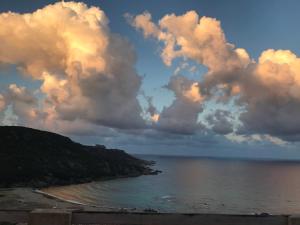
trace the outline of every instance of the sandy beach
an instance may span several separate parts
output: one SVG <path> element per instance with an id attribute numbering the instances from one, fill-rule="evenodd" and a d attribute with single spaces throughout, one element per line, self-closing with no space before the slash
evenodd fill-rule
<path id="1" fill-rule="evenodd" d="M 46 193 L 40 190 L 30 188 L 26 187 L 21 187 L 19 188 L 0 188 L 0 210 L 23 210 L 46 209 L 65 209 L 75 211 L 81 210 L 90 211 L 124 211 L 129 212 L 133 211 L 137 212 L 137 209 L 124 208 L 120 208 L 102 207 L 98 205 L 85 205 L 80 203 L 64 200 Z"/>
<path id="2" fill-rule="evenodd" d="M 39 208 L 56 208 L 60 209 L 89 210 L 95 209 L 94 207 L 90 207 L 71 203 L 57 199 L 52 197 L 37 193 L 31 188 L 8 188 L 6 189 L 0 189 L 0 209 L 5 210 L 14 210 L 16 209 L 31 210 Z"/>

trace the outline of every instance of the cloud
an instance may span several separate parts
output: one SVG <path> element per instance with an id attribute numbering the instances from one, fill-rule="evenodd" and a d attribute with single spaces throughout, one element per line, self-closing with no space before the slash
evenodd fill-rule
<path id="1" fill-rule="evenodd" d="M 40 111 L 45 115 L 44 123 L 50 125 L 55 122 L 58 124 L 65 121 L 84 121 L 110 127 L 123 128 L 140 128 L 146 126 L 141 115 L 142 110 L 137 99 L 137 95 L 141 84 L 141 79 L 135 70 L 136 56 L 132 46 L 127 40 L 116 34 L 110 32 L 106 15 L 100 8 L 90 7 L 82 3 L 70 2 L 59 2 L 27 14 L 21 14 L 10 12 L 0 14 L 0 64 L 15 65 L 24 75 L 36 80 L 40 80 L 42 84 L 39 91 L 46 97 L 41 105 Z M 31 115 L 34 119 L 33 113 L 28 109 L 37 102 L 30 98 L 26 90 L 12 85 L 9 89 L 9 97 L 18 116 L 28 119 Z M 17 92 L 25 92 L 23 96 Z"/>
<path id="2" fill-rule="evenodd" d="M 135 17 L 127 13 L 126 15 L 125 13 L 125 17 L 128 21 L 131 24 L 137 28 L 139 28 L 143 29 L 144 36 L 147 37 L 153 36 L 155 37 L 159 36 L 160 32 L 159 28 L 151 21 L 152 19 L 152 17 L 150 13 L 146 11 L 142 14 Z"/>
<path id="3" fill-rule="evenodd" d="M 195 60 L 195 61 L 208 67 L 209 70 L 215 71 L 219 71 L 225 68 L 230 69 L 243 67 L 249 63 L 249 57 L 247 53 L 244 49 L 237 49 L 231 44 L 227 42 L 219 21 L 213 18 L 203 16 L 199 19 L 199 15 L 194 11 L 189 11 L 184 14 L 179 16 L 172 14 L 165 15 L 159 22 L 158 25 L 154 24 L 151 20 L 151 16 L 148 12 L 138 15 L 131 20 L 131 24 L 138 29 L 142 30 L 145 37 L 154 37 L 165 44 L 161 55 L 166 65 L 170 65 L 175 58 L 180 57 L 184 57 Z"/>
<path id="4" fill-rule="evenodd" d="M 161 56 L 165 64 L 170 66 L 174 59 L 179 58 L 184 62 L 188 59 L 207 67 L 208 71 L 204 76 L 202 80 L 196 81 L 199 88 L 201 98 L 205 103 L 215 100 L 224 104 L 234 102 L 236 107 L 240 109 L 239 119 L 236 123 L 241 125 L 237 130 L 233 129 L 228 120 L 217 111 L 209 119 L 213 132 L 226 134 L 235 131 L 240 134 L 247 135 L 262 135 L 271 141 L 282 139 L 296 141 L 300 141 L 300 121 L 299 117 L 300 111 L 300 72 L 300 59 L 292 52 L 288 50 L 278 50 L 270 49 L 263 51 L 257 62 L 250 57 L 245 49 L 237 48 L 226 40 L 220 21 L 209 17 L 201 17 L 194 11 L 189 11 L 182 15 L 168 14 L 161 18 L 157 24 L 151 21 L 151 15 L 147 12 L 131 18 L 131 25 L 143 32 L 145 37 L 152 37 L 161 42 L 163 47 Z M 184 114 L 178 108 L 182 107 L 189 112 L 193 110 L 194 114 L 186 117 L 193 118 L 202 110 L 195 110 L 195 104 L 184 104 L 181 100 L 184 94 L 180 95 L 175 94 L 177 98 L 169 108 L 165 109 L 165 116 L 160 115 L 160 119 L 169 118 L 168 124 L 176 124 L 178 120 L 170 120 L 171 115 Z"/>
<path id="5" fill-rule="evenodd" d="M 0 124 L 2 124 L 5 117 L 6 103 L 5 97 L 1 94 L 0 95 Z"/>
<path id="6" fill-rule="evenodd" d="M 180 73 L 181 72 L 189 67 L 189 64 L 187 62 L 183 62 L 175 69 L 174 74 L 175 75 L 179 75 Z M 191 70 L 193 70 L 191 71 L 195 70 L 192 66 L 190 69 Z M 191 69 L 192 68 L 194 69 Z"/>
<path id="7" fill-rule="evenodd" d="M 6 107 L 6 102 L 4 96 L 0 94 L 0 112 L 4 111 Z"/>
<path id="8" fill-rule="evenodd" d="M 207 17 L 201 17 L 194 11 L 190 11 L 182 15 L 178 16 L 171 14 L 165 16 L 159 20 L 158 25 L 151 21 L 151 15 L 147 12 L 130 18 L 131 25 L 138 29 L 143 31 L 145 38 L 153 37 L 162 42 L 164 47 L 162 51 L 161 56 L 165 64 L 169 66 L 175 58 L 190 59 L 207 67 L 209 72 L 206 75 L 207 85 L 200 82 L 190 81 L 182 76 L 175 76 L 175 78 L 171 78 L 168 88 L 175 93 L 175 99 L 170 107 L 165 107 L 161 113 L 158 122 L 158 127 L 161 129 L 189 134 L 195 133 L 199 128 L 198 116 L 203 110 L 202 103 L 207 100 L 205 96 L 209 95 L 210 90 L 209 86 L 216 86 L 215 76 L 224 76 L 223 80 L 230 80 L 232 76 L 231 72 L 245 67 L 250 63 L 250 59 L 247 53 L 244 49 L 237 49 L 231 44 L 227 42 L 219 22 L 215 19 Z M 226 129 L 216 124 L 212 128 L 218 133 L 225 132 L 229 132 L 229 123 Z M 187 63 L 183 62 L 180 67 L 176 70 L 176 75 Z"/>
<path id="9" fill-rule="evenodd" d="M 150 116 L 150 118 L 152 122 L 156 122 L 158 121 L 160 116 L 157 109 L 156 108 L 153 103 L 153 97 L 149 96 L 146 96 L 143 92 L 143 95 L 146 100 L 148 104 L 148 108 L 146 110 L 146 114 L 147 112 Z"/>
<path id="10" fill-rule="evenodd" d="M 20 87 L 15 84 L 11 84 L 8 88 L 4 94 L 4 98 L 7 105 L 11 105 L 13 111 L 17 117 L 18 123 L 24 125 L 34 123 L 38 120 L 41 115 L 37 108 L 38 106 L 38 101 L 37 99 L 32 92 L 24 87 Z"/>
<path id="11" fill-rule="evenodd" d="M 203 111 L 202 104 L 203 98 L 200 93 L 200 88 L 197 82 L 188 79 L 182 76 L 176 75 L 177 76 L 172 76 L 169 83 L 166 87 L 174 93 L 175 98 L 171 105 L 167 107 L 164 107 L 162 111 L 159 116 L 156 126 L 157 129 L 173 133 L 184 134 L 193 134 L 203 128 L 203 125 L 198 121 L 198 117 L 199 113 Z"/>
<path id="12" fill-rule="evenodd" d="M 215 133 L 225 135 L 233 132 L 233 125 L 232 123 L 233 117 L 229 111 L 217 109 L 213 114 L 209 114 L 206 118 L 207 121 L 211 127 L 211 128 Z"/>
<path id="13" fill-rule="evenodd" d="M 180 58 L 184 60 L 189 59 L 207 67 L 208 71 L 202 85 L 202 94 L 209 95 L 213 88 L 214 92 L 217 85 L 231 82 L 240 79 L 240 71 L 248 67 L 252 61 L 249 56 L 246 50 L 242 48 L 237 48 L 232 44 L 228 42 L 222 29 L 220 21 L 209 17 L 201 17 L 194 11 L 189 11 L 182 15 L 168 14 L 158 21 L 158 26 L 151 21 L 151 15 L 147 12 L 131 18 L 131 25 L 137 29 L 143 31 L 145 37 L 153 37 L 163 43 L 163 49 L 161 53 L 161 57 L 166 65 L 170 66 L 175 58 Z M 234 87 L 228 85 L 227 89 L 233 89 Z"/>
<path id="14" fill-rule="evenodd" d="M 233 133 L 232 133 L 225 135 L 225 137 L 233 142 L 239 143 L 243 143 L 247 142 L 249 143 L 258 142 L 262 142 L 267 141 L 274 144 L 278 146 L 286 146 L 288 143 L 285 141 L 279 138 L 271 136 L 272 135 L 261 135 L 257 134 L 245 135 L 241 135 Z"/>
<path id="15" fill-rule="evenodd" d="M 290 51 L 268 49 L 262 53 L 257 63 L 247 70 L 247 76 L 242 79 L 239 84 L 241 90 L 239 103 L 245 105 L 245 111 L 241 114 L 240 119 L 243 123 L 243 130 L 254 130 L 259 133 L 268 134 L 285 138 L 290 138 L 300 133 L 299 124 L 300 126 L 300 121 L 297 116 L 300 112 L 299 84 L 300 72 L 299 74 L 300 63 L 300 59 Z"/>
<path id="16" fill-rule="evenodd" d="M 137 98 L 140 92 L 142 80 L 135 69 L 136 57 L 133 47 L 128 40 L 110 31 L 108 18 L 101 9 L 74 2 L 60 2 L 47 6 L 32 13 L 22 14 L 10 12 L 0 14 L 0 65 L 15 65 L 23 75 L 41 83 L 40 89 L 35 92 L 24 87 L 12 84 L 0 93 L 0 107 L 1 117 L 10 106 L 19 124 L 47 129 L 75 135 L 105 135 L 112 137 L 121 130 L 125 133 L 138 133 L 142 132 L 146 135 L 160 135 L 177 137 L 181 134 L 185 135 L 184 139 L 210 129 L 215 133 L 225 135 L 232 140 L 248 140 L 267 141 L 281 145 L 287 140 L 300 141 L 300 88 L 300 59 L 289 50 L 267 50 L 262 53 L 257 62 L 249 56 L 245 49 L 236 47 L 227 41 L 219 20 L 208 17 L 200 17 L 194 10 L 181 15 L 167 14 L 157 24 L 152 21 L 151 14 L 147 12 L 136 16 L 125 16 L 135 28 L 142 31 L 145 38 L 154 38 L 162 43 L 161 58 L 168 67 L 176 60 L 183 60 L 165 87 L 174 94 L 174 101 L 159 112 L 149 97 L 145 97 L 149 107 L 143 111 Z M 233 117 L 232 112 L 217 110 L 206 118 L 209 126 L 205 126 L 199 118 L 205 107 L 212 100 L 222 104 L 233 103 L 239 110 L 239 116 Z M 193 80 L 181 75 L 183 70 L 195 71 L 198 67 L 188 68 L 196 63 L 203 65 L 207 68 L 207 73 L 199 80 Z M 233 121 L 238 117 L 240 121 Z"/>

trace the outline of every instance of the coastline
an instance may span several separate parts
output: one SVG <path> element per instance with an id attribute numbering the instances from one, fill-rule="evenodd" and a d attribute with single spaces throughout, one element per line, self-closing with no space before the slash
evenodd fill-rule
<path id="1" fill-rule="evenodd" d="M 69 202 L 64 201 L 60 199 L 49 196 L 43 195 L 42 193 L 38 193 L 31 188 L 24 187 L 20 188 L 0 188 L 0 210 L 32 210 L 38 208 L 44 208 L 63 209 L 86 210 L 90 210 L 90 207 L 84 206 Z"/>
<path id="2" fill-rule="evenodd" d="M 132 209 L 126 208 L 122 208 L 106 207 L 104 206 L 87 204 L 76 201 L 64 199 L 55 195 L 50 194 L 44 191 L 37 189 L 33 189 L 32 192 L 43 196 L 45 198 L 49 198 L 57 201 L 64 202 L 64 203 L 82 207 L 82 210 L 87 210 L 91 211 L 93 209 L 97 211 L 100 209 L 102 210 L 100 211 L 120 211 L 125 210 L 129 212 L 130 211 L 132 211 Z"/>
<path id="3" fill-rule="evenodd" d="M 16 188 L 0 188 L 0 210 L 24 210 L 47 209 L 57 209 L 77 211 L 99 211 L 108 212 L 112 211 L 117 212 L 143 212 L 143 209 L 121 208 L 108 207 L 97 205 L 92 205 L 70 200 L 64 199 L 54 195 L 50 194 L 39 189 L 35 189 L 26 187 L 20 187 Z"/>
<path id="4" fill-rule="evenodd" d="M 0 210 L 33 210 L 38 208 L 41 209 L 65 209 L 72 210 L 99 211 L 99 210 L 103 211 L 126 212 L 143 212 L 148 209 L 125 208 L 109 207 L 107 206 L 93 205 L 75 201 L 62 198 L 49 193 L 43 190 L 45 188 L 21 187 L 13 187 L 9 188 L 0 188 Z M 128 178 L 133 178 L 141 175 L 134 174 L 126 176 L 107 177 L 93 181 L 91 182 L 96 182 L 108 180 Z M 146 174 L 151 175 L 161 173 L 161 171 L 157 170 L 152 170 L 153 174 Z M 46 188 L 56 187 L 54 186 L 48 186 Z M 71 185 L 76 185 L 75 183 Z"/>
<path id="5" fill-rule="evenodd" d="M 113 210 L 115 211 L 119 211 L 122 209 L 118 209 L 98 206 L 91 205 L 87 205 L 82 203 L 73 201 L 69 201 L 47 193 L 40 190 L 33 189 L 31 188 L 24 187 L 20 188 L 0 188 L 0 210 L 24 210 L 47 209 L 60 209 L 76 211 L 88 210 L 89 211 L 109 211 Z"/>
<path id="6" fill-rule="evenodd" d="M 0 187 L 0 210 L 24 210 L 45 209 L 61 209 L 85 211 L 98 211 L 100 210 L 104 212 L 114 211 L 115 212 L 143 212 L 143 209 L 138 210 L 134 208 L 120 208 L 96 205 L 87 204 L 62 198 L 46 192 L 43 189 L 59 186 L 65 186 L 63 185 L 45 185 L 47 186 L 35 187 L 17 186 L 8 188 Z M 162 171 L 151 168 L 156 163 L 153 161 L 145 161 L 148 165 L 148 173 L 140 174 L 136 173 L 132 173 L 127 175 L 121 175 L 108 177 L 104 177 L 88 182 L 82 182 L 66 184 L 64 185 L 73 185 L 94 182 L 98 182 L 117 179 L 132 178 L 142 176 L 151 176 L 156 175 L 162 172 Z"/>
<path id="7" fill-rule="evenodd" d="M 40 188 L 52 186 L 59 186 L 84 183 L 106 179 L 114 179 L 122 177 L 132 177 L 144 175 L 154 175 L 160 172 L 152 169 L 154 162 L 140 159 L 133 156 L 120 149 L 109 149 L 102 145 L 97 145 L 93 146 L 81 144 L 73 141 L 69 138 L 58 134 L 40 130 L 17 126 L 0 126 L 0 132 L 3 137 L 0 141 L 1 145 L 0 172 L 1 170 L 0 188 L 15 187 L 33 187 Z M 42 145 L 43 151 L 40 151 Z"/>

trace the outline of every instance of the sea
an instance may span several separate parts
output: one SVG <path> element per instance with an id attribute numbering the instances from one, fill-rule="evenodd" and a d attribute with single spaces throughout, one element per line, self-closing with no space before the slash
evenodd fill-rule
<path id="1" fill-rule="evenodd" d="M 234 159 L 199 157 L 165 156 L 138 155 L 143 159 L 156 161 L 154 168 L 163 171 L 158 175 L 150 175 L 131 178 L 125 178 L 75 185 L 48 188 L 41 190 L 49 194 L 65 200 L 98 207 L 104 209 L 114 210 L 119 209 L 135 211 L 154 210 L 161 212 L 200 213 L 257 214 L 263 213 L 274 214 L 296 214 L 300 212 L 300 161 L 294 161 Z"/>

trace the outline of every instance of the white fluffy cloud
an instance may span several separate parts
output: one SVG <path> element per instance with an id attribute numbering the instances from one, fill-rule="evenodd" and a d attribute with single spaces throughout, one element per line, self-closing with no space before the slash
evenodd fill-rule
<path id="1" fill-rule="evenodd" d="M 130 18 L 131 25 L 142 31 L 145 37 L 152 37 L 163 43 L 161 57 L 166 65 L 170 65 L 175 58 L 189 59 L 207 67 L 208 71 L 202 80 L 197 83 L 202 101 L 208 102 L 212 99 L 226 103 L 232 100 L 242 109 L 239 119 L 242 126 L 236 132 L 247 134 L 260 134 L 270 141 L 275 140 L 274 136 L 290 140 L 300 140 L 300 121 L 299 117 L 300 111 L 300 60 L 295 54 L 288 50 L 275 50 L 271 49 L 263 51 L 257 63 L 250 57 L 245 49 L 237 48 L 232 44 L 227 42 L 219 21 L 205 16 L 201 17 L 194 11 L 190 11 L 182 15 L 169 14 L 164 16 L 157 24 L 152 21 L 151 16 L 148 12 Z M 215 115 L 208 118 L 212 129 L 216 132 L 226 134 L 234 131 L 230 120 L 223 116 L 217 115 L 218 110 Z M 166 112 L 175 111 L 179 114 L 194 109 L 194 104 L 177 107 L 181 97 L 175 94 L 177 98 Z M 194 119 L 194 114 L 187 116 Z M 202 112 L 195 110 L 195 114 Z M 185 109 L 179 112 L 180 107 Z M 195 118 L 192 124 L 196 124 Z M 166 124 L 172 124 L 172 120 Z M 174 119 L 175 123 L 180 120 Z"/>
<path id="2" fill-rule="evenodd" d="M 9 105 L 21 124 L 70 133 L 79 132 L 88 133 L 98 130 L 102 132 L 103 126 L 122 129 L 143 128 L 147 126 L 142 115 L 148 112 L 152 121 L 151 128 L 170 133 L 191 134 L 206 129 L 197 116 L 205 109 L 205 104 L 213 99 L 223 103 L 232 102 L 241 109 L 239 119 L 233 127 L 234 119 L 227 111 L 217 110 L 207 118 L 208 126 L 215 133 L 227 135 L 232 133 L 232 140 L 246 138 L 266 140 L 276 143 L 285 143 L 280 139 L 291 140 L 300 140 L 300 62 L 300 58 L 290 51 L 269 49 L 263 52 L 257 61 L 252 60 L 244 48 L 237 48 L 226 40 L 220 21 L 209 17 L 200 17 L 194 10 L 181 15 L 167 14 L 157 23 L 153 22 L 150 13 L 146 12 L 135 17 L 127 16 L 134 27 L 143 31 L 144 36 L 154 38 L 162 43 L 161 57 L 164 63 L 169 67 L 175 59 L 182 59 L 182 64 L 166 86 L 174 95 L 174 101 L 159 112 L 153 104 L 151 98 L 146 99 L 149 105 L 144 113 L 137 99 L 142 80 L 135 70 L 136 57 L 133 47 L 127 40 L 110 31 L 107 17 L 101 9 L 76 2 L 58 2 L 32 13 L 22 14 L 9 12 L 0 14 L 0 64 L 15 65 L 23 75 L 42 83 L 38 91 L 39 97 L 29 89 L 12 84 L 5 90 L 1 90 L 0 99 L 0 111 L 2 116 Z M 208 71 L 201 80 L 192 80 L 177 74 L 188 67 L 188 59 L 205 66 Z M 239 128 L 235 129 L 240 124 Z"/>
<path id="3" fill-rule="evenodd" d="M 128 41 L 116 34 L 111 33 L 108 26 L 108 20 L 103 11 L 95 7 L 89 7 L 83 3 L 69 2 L 59 2 L 31 13 L 21 14 L 9 12 L 0 14 L 0 63 L 16 65 L 23 74 L 42 82 L 40 90 L 45 96 L 45 100 L 39 107 L 40 113 L 44 114 L 43 121 L 49 125 L 56 123 L 63 124 L 64 121 L 85 121 L 111 127 L 124 128 L 136 128 L 145 126 L 141 114 L 141 108 L 136 98 L 141 84 L 141 79 L 134 68 L 136 57 L 133 48 Z M 25 89 L 21 89 L 16 86 L 10 86 L 9 95 L 15 112 L 21 117 L 35 116 L 27 107 L 35 102 L 27 96 Z"/>
<path id="4" fill-rule="evenodd" d="M 174 14 L 169 14 L 165 16 L 159 21 L 158 26 L 151 21 L 151 15 L 147 12 L 146 12 L 131 19 L 131 24 L 138 29 L 142 29 L 145 37 L 153 36 L 164 43 L 164 47 L 161 55 L 164 62 L 169 66 L 176 57 L 186 57 L 206 66 L 212 71 L 220 71 L 225 69 L 223 68 L 231 69 L 244 67 L 248 64 L 250 60 L 247 52 L 243 49 L 237 49 L 231 44 L 227 42 L 219 21 L 213 18 L 207 17 L 201 17 L 194 11 L 190 11 L 182 15 L 178 16 Z"/>
<path id="5" fill-rule="evenodd" d="M 271 49 L 263 52 L 260 57 L 258 62 L 254 64 L 246 71 L 247 75 L 242 78 L 238 84 L 240 88 L 240 96 L 239 103 L 245 105 L 245 111 L 241 114 L 240 118 L 243 123 L 243 130 L 254 130 L 260 133 L 273 135 L 288 139 L 298 139 L 300 123 L 299 115 L 300 111 L 300 97 L 299 93 L 300 87 L 300 59 L 290 51 L 276 50 Z"/>

